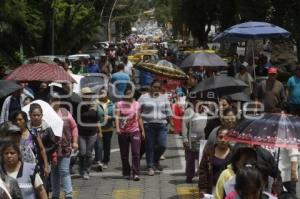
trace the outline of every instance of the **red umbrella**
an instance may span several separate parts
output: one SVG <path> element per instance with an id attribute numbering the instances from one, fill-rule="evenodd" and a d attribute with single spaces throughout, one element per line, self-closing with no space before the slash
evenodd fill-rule
<path id="1" fill-rule="evenodd" d="M 62 81 L 68 81 L 73 83 L 77 82 L 71 77 L 71 75 L 67 72 L 60 66 L 52 64 L 40 63 L 36 63 L 32 64 L 28 64 L 22 65 L 15 69 L 11 74 L 6 77 L 7 80 L 26 81 L 41 81 L 45 82 Z"/>

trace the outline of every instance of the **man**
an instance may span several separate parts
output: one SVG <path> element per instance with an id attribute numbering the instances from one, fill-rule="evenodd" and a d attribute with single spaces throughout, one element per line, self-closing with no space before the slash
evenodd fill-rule
<path id="1" fill-rule="evenodd" d="M 25 98 L 25 95 L 21 92 L 23 92 L 23 89 L 20 89 L 16 91 L 11 95 L 6 98 L 3 104 L 1 112 L 0 123 L 2 123 L 6 121 L 11 120 L 14 113 L 15 112 L 19 110 L 23 107 L 23 102 Z"/>
<path id="2" fill-rule="evenodd" d="M 288 96 L 289 109 L 293 115 L 294 114 L 300 116 L 300 65 L 298 66 L 297 66 L 295 71 L 295 75 L 289 78 L 288 81 L 287 85 L 288 87 L 288 92 L 289 98 Z"/>
<path id="3" fill-rule="evenodd" d="M 261 82 L 261 83 L 258 88 L 257 93 L 257 99 L 263 103 L 265 112 L 272 113 L 280 112 L 281 110 L 282 103 L 285 102 L 286 98 L 284 89 L 283 85 L 280 81 L 276 80 L 278 69 L 274 67 L 270 67 L 268 70 L 268 79 Z"/>
<path id="4" fill-rule="evenodd" d="M 240 67 L 240 71 L 235 76 L 235 78 L 241 80 L 247 84 L 248 85 L 248 89 L 247 87 L 244 92 L 250 96 L 253 91 L 253 83 L 254 81 L 252 77 L 247 71 L 247 69 L 248 63 L 244 62 Z"/>
<path id="5" fill-rule="evenodd" d="M 112 74 L 111 82 L 113 83 L 115 89 L 114 90 L 113 94 L 116 99 L 115 100 L 117 101 L 123 98 L 124 94 L 124 92 L 128 83 L 129 83 L 130 79 L 129 75 L 124 71 L 125 68 L 124 64 L 120 63 L 117 67 L 118 72 Z"/>
<path id="6" fill-rule="evenodd" d="M 89 61 L 90 61 L 87 67 L 87 73 L 100 73 L 99 65 L 95 63 L 97 62 L 96 61 L 94 57 L 90 57 Z"/>
<path id="7" fill-rule="evenodd" d="M 124 71 L 129 75 L 131 79 L 134 79 L 134 75 L 133 71 L 134 72 L 133 68 L 133 64 L 129 61 L 127 56 L 125 56 L 122 58 L 123 64 L 124 62 L 125 67 Z"/>

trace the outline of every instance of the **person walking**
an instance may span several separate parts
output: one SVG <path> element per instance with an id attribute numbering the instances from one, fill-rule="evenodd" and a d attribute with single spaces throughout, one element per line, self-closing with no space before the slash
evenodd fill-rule
<path id="1" fill-rule="evenodd" d="M 23 162 L 21 160 L 21 153 L 18 144 L 11 142 L 7 142 L 2 146 L 1 151 L 2 168 L 5 173 L 9 176 L 17 180 L 18 184 L 20 188 L 24 199 L 48 199 L 47 194 L 45 189 L 43 185 L 43 182 L 39 174 L 35 172 L 36 165 L 34 164 Z"/>
<path id="2" fill-rule="evenodd" d="M 99 92 L 99 98 L 97 102 L 103 109 L 104 113 L 104 121 L 101 125 L 102 136 L 103 156 L 102 162 L 103 164 L 103 169 L 107 169 L 108 168 L 108 164 L 110 161 L 111 140 L 113 134 L 114 128 L 114 123 L 113 125 L 114 117 L 114 105 L 110 99 L 108 97 L 107 91 L 105 88 L 101 88 Z"/>
<path id="3" fill-rule="evenodd" d="M 78 125 L 79 135 L 79 164 L 80 174 L 86 181 L 90 178 L 89 174 L 89 170 L 92 162 L 92 154 L 95 143 L 97 139 L 97 134 L 101 134 L 101 129 L 99 123 L 100 119 L 99 114 L 99 109 L 97 105 L 93 100 L 93 95 L 95 94 L 89 87 L 85 87 L 81 89 L 81 93 L 83 101 L 84 102 L 79 111 Z"/>
<path id="4" fill-rule="evenodd" d="M 206 126 L 207 122 L 207 114 L 203 105 L 201 104 L 202 102 L 197 100 L 193 100 L 193 105 L 186 109 L 186 110 L 183 117 L 184 118 L 182 124 L 182 131 L 183 145 L 185 149 L 186 163 L 186 183 L 192 183 L 192 180 L 195 175 L 195 162 L 196 160 L 198 164 L 199 156 L 200 142 L 205 139 L 205 135 L 204 130 Z"/>
<path id="5" fill-rule="evenodd" d="M 129 156 L 129 145 L 131 146 L 132 158 L 132 168 L 133 180 L 139 181 L 140 163 L 140 149 L 141 141 L 145 136 L 143 122 L 140 116 L 140 106 L 139 102 L 138 102 L 133 99 L 133 89 L 129 83 L 125 90 L 125 95 L 123 100 L 119 101 L 116 105 L 116 131 L 118 134 L 118 140 L 120 149 L 122 164 L 123 175 L 126 179 L 130 179 L 131 174 L 129 160 L 128 162 Z"/>
<path id="6" fill-rule="evenodd" d="M 300 65 L 296 66 L 295 75 L 289 78 L 288 81 L 287 85 L 288 89 L 288 97 L 289 111 L 293 114 L 300 116 Z"/>
<path id="7" fill-rule="evenodd" d="M 263 81 L 262 81 L 257 90 L 257 99 L 263 103 L 265 109 L 264 111 L 269 113 L 280 112 L 281 110 L 282 105 L 286 100 L 285 92 L 283 84 L 280 81 L 276 80 L 278 69 L 274 67 L 270 67 L 268 70 L 268 79 Z"/>
<path id="8" fill-rule="evenodd" d="M 60 184 L 62 184 L 64 191 L 65 195 L 65 199 L 72 199 L 72 183 L 70 173 L 70 163 L 72 150 L 78 150 L 78 130 L 77 125 L 70 112 L 65 109 L 60 107 L 60 96 L 56 93 L 52 93 L 50 104 L 54 110 L 60 117 L 64 121 L 62 136 L 59 141 L 57 153 L 57 161 L 52 163 L 51 175 L 52 191 L 52 199 L 59 199 L 60 189 Z"/>
<path id="9" fill-rule="evenodd" d="M 165 152 L 167 145 L 167 141 L 168 123 L 172 124 L 172 111 L 167 96 L 160 93 L 161 82 L 157 80 L 154 80 L 151 85 L 151 89 L 150 89 L 149 93 L 144 94 L 140 97 L 138 101 L 141 106 L 141 115 L 143 119 L 144 123 L 146 138 L 146 158 L 148 170 L 148 175 L 153 176 L 154 174 L 154 168 L 160 171 L 164 170 L 159 163 L 161 155 Z"/>

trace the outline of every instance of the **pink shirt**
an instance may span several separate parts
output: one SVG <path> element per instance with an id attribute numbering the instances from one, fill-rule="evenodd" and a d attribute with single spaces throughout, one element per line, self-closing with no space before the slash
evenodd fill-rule
<path id="1" fill-rule="evenodd" d="M 131 133 L 136 132 L 140 130 L 139 125 L 139 121 L 138 123 L 139 118 L 138 114 L 140 110 L 140 106 L 139 102 L 135 101 L 132 102 L 132 103 L 124 101 L 119 101 L 116 106 L 120 113 L 119 124 L 121 133 L 126 133 L 124 132 Z"/>
<path id="2" fill-rule="evenodd" d="M 78 130 L 77 125 L 73 117 L 72 116 L 68 110 L 68 113 L 67 118 L 66 118 L 69 123 L 69 125 L 71 129 L 70 128 L 72 136 L 73 137 L 78 137 Z M 67 117 L 63 115 L 61 110 L 60 109 L 57 113 L 60 117 L 60 118 Z"/>

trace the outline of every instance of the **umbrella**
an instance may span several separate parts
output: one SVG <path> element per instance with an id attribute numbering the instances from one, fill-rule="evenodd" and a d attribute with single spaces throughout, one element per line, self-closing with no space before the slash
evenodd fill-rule
<path id="1" fill-rule="evenodd" d="M 69 73 L 64 70 L 61 66 L 48 64 L 44 63 L 35 63 L 33 64 L 28 64 L 22 65 L 17 68 L 6 78 L 7 80 L 28 81 L 41 81 L 45 82 L 62 81 L 66 81 L 74 83 L 75 81 L 70 75 Z"/>
<path id="2" fill-rule="evenodd" d="M 188 67 L 199 66 L 212 67 L 223 66 L 227 66 L 227 64 L 221 57 L 216 54 L 203 52 L 204 53 L 197 53 L 189 55 L 187 58 L 185 58 L 181 65 L 181 67 Z"/>
<path id="3" fill-rule="evenodd" d="M 288 115 L 284 113 L 280 113 L 276 114 L 265 114 L 260 117 L 255 117 L 244 120 L 238 124 L 234 131 L 230 131 L 226 136 L 226 140 L 249 144 L 260 145 L 271 147 L 294 148 L 300 148 L 300 136 L 299 132 L 300 126 L 300 117 L 292 115 Z"/>
<path id="4" fill-rule="evenodd" d="M 135 66 L 139 69 L 148 71 L 157 75 L 167 77 L 173 79 L 187 79 L 187 76 L 179 67 L 172 63 L 165 60 L 160 60 L 162 61 L 158 61 L 155 65 L 155 63 L 151 63 L 141 62 Z"/>
<path id="5" fill-rule="evenodd" d="M 268 38 L 275 37 L 287 37 L 291 34 L 288 31 L 278 26 L 276 26 L 272 24 L 264 22 L 245 22 L 247 23 L 243 23 L 235 25 L 227 29 L 223 32 L 216 36 L 213 40 L 215 42 L 225 42 L 223 41 L 234 42 L 245 41 L 251 39 L 253 40 L 258 39 Z"/>
<path id="6" fill-rule="evenodd" d="M 21 86 L 14 81 L 6 80 L 0 80 L 0 98 L 7 96 L 16 91 L 22 88 Z"/>
<path id="7" fill-rule="evenodd" d="M 217 75 L 200 82 L 195 88 L 192 92 L 200 93 L 204 93 L 201 98 L 211 98 L 215 99 L 222 96 L 242 92 L 246 87 L 247 89 L 248 85 L 242 81 L 225 75 Z"/>
<path id="8" fill-rule="evenodd" d="M 251 40 L 253 41 L 257 39 L 260 39 L 276 37 L 287 37 L 291 34 L 288 31 L 282 28 L 269 23 L 263 22 L 245 22 L 247 23 L 243 23 L 235 25 L 227 29 L 223 32 L 216 36 L 213 40 L 215 42 L 235 42 Z M 252 50 L 253 66 L 254 67 L 255 60 L 254 59 L 254 46 L 252 46 Z M 256 78 L 255 71 L 254 69 L 254 78 Z"/>
<path id="9" fill-rule="evenodd" d="M 29 112 L 30 104 L 35 103 L 41 105 L 43 112 L 43 120 L 51 127 L 53 131 L 56 136 L 60 137 L 62 136 L 63 126 L 63 121 L 53 109 L 47 102 L 40 100 L 36 100 L 23 107 L 22 110 L 27 113 L 28 117 L 29 116 Z"/>
<path id="10" fill-rule="evenodd" d="M 238 92 L 240 93 L 236 93 L 229 95 L 233 101 L 245 102 L 249 102 L 251 100 L 249 95 L 248 95 L 244 92 Z"/>

